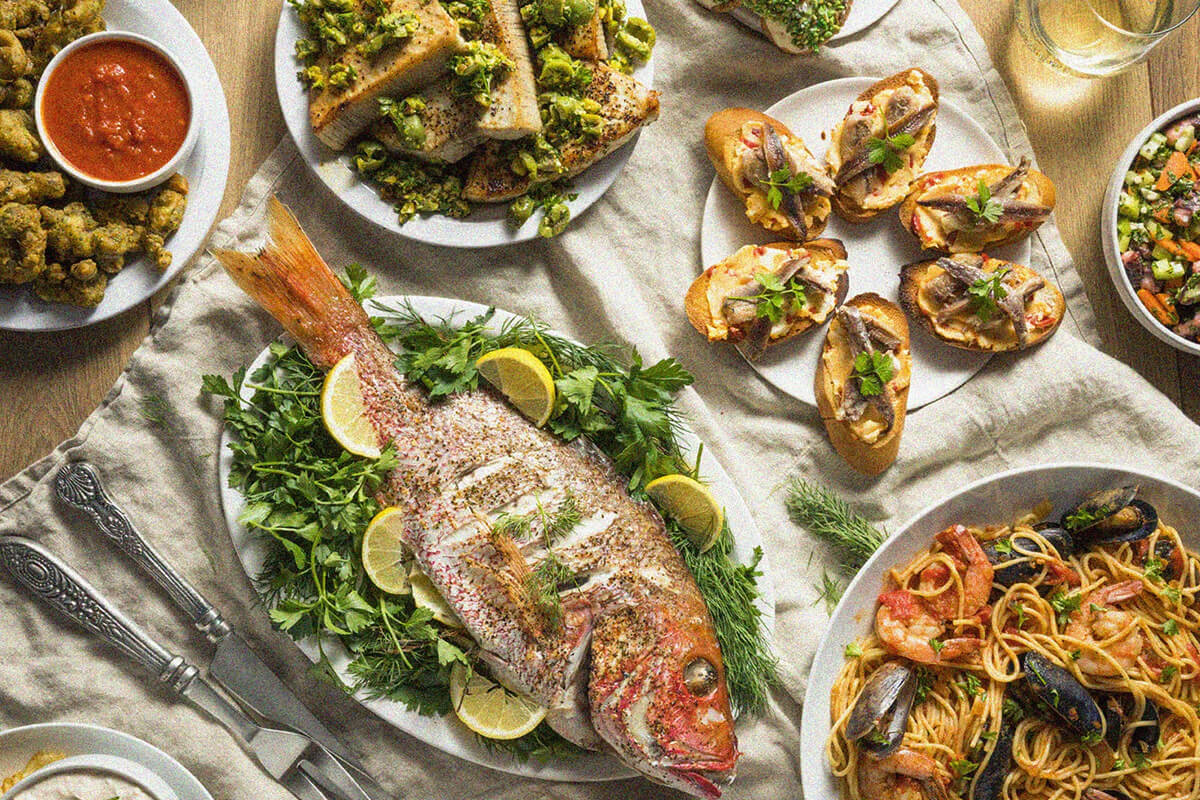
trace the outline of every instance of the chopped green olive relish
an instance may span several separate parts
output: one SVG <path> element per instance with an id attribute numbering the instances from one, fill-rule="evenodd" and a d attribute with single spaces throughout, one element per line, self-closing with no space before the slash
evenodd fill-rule
<path id="1" fill-rule="evenodd" d="M 783 26 L 797 47 L 814 51 L 831 38 L 841 29 L 849 4 L 849 0 L 811 0 L 805 3 L 794 0 L 743 0 L 742 6 L 766 19 L 774 21 Z"/>
<path id="2" fill-rule="evenodd" d="M 387 47 L 411 37 L 419 25 L 414 14 L 390 12 L 387 0 L 290 0 L 308 37 L 296 41 L 295 55 L 304 67 L 297 73 L 302 82 L 313 89 L 334 88 L 344 89 L 352 85 L 358 76 L 354 66 L 339 60 L 349 49 L 364 57 L 373 57 Z M 322 55 L 329 55 L 330 61 L 326 67 L 314 63 Z"/>

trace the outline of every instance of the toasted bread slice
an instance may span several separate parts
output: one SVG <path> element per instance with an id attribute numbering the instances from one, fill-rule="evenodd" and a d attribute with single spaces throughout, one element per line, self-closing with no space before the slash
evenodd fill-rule
<path id="1" fill-rule="evenodd" d="M 763 17 L 761 21 L 761 27 L 764 34 L 771 42 L 785 52 L 796 54 L 810 54 L 813 50 L 797 44 L 793 36 L 787 29 L 787 25 L 780 21 Z M 847 1 L 841 13 L 834 24 L 834 32 L 831 36 L 841 29 L 850 11 L 853 2 Z M 805 0 L 796 0 L 798 6 Z"/>
<path id="2" fill-rule="evenodd" d="M 330 148 L 339 150 L 378 117 L 378 98 L 408 94 L 427 84 L 446 69 L 449 58 L 465 46 L 456 23 L 439 3 L 420 0 L 390 0 L 390 11 L 394 13 L 413 13 L 418 21 L 418 28 L 412 36 L 371 56 L 360 55 L 352 46 L 337 56 L 336 60 L 354 68 L 358 78 L 347 88 L 331 87 L 310 91 L 309 106 L 310 121 L 315 135 Z M 317 60 L 317 66 L 327 69 L 335 59 L 326 54 Z"/>
<path id="3" fill-rule="evenodd" d="M 901 225 L 917 238 L 923 248 L 954 253 L 978 253 L 985 249 L 1019 241 L 1041 225 L 1053 210 L 1056 199 L 1054 185 L 1044 174 L 1031 170 L 1016 177 L 1020 182 L 1002 198 L 996 198 L 994 188 L 988 188 L 993 203 L 998 205 L 1001 216 L 991 223 L 964 205 L 969 198 L 975 198 L 977 207 L 980 182 L 989 187 L 1002 186 L 1006 178 L 1015 174 L 1014 167 L 998 164 L 986 164 L 923 174 L 914 181 L 909 194 L 898 210 Z"/>
<path id="4" fill-rule="evenodd" d="M 478 128 L 486 137 L 498 139 L 517 139 L 541 131 L 542 123 L 537 97 L 538 92 L 531 53 L 517 0 L 491 0 L 480 34 L 481 40 L 495 45 L 514 65 L 500 77 L 493 88 L 491 104 L 479 119 Z"/>
<path id="5" fill-rule="evenodd" d="M 690 286 L 685 297 L 685 312 L 693 327 L 711 341 L 730 341 L 744 346 L 743 351 L 749 358 L 756 358 L 767 347 L 777 345 L 827 321 L 844 299 L 848 290 L 846 252 L 841 242 L 830 239 L 818 239 L 801 244 L 790 242 L 745 246 L 723 261 L 706 269 Z M 764 271 L 779 276 L 789 262 L 805 258 L 809 259 L 805 272 L 787 276 L 785 285 L 806 277 L 826 286 L 829 290 L 819 291 L 815 283 L 802 283 L 810 289 L 808 304 L 801 307 L 791 304 L 777 324 L 757 316 L 757 304 L 747 298 L 764 290 L 754 277 Z M 744 309 L 735 302 L 739 296 L 746 297 Z"/>
<path id="6" fill-rule="evenodd" d="M 1030 267 L 994 258 L 962 254 L 952 258 L 982 271 L 986 278 L 1003 269 L 1009 270 L 1002 281 L 1006 295 L 1023 296 L 1024 304 L 1019 313 L 1025 332 L 1023 337 L 1017 330 L 1012 316 L 1003 307 L 995 305 L 979 312 L 971 302 L 964 282 L 947 273 L 943 259 L 914 262 L 902 267 L 900 279 L 900 302 L 907 315 L 941 341 L 958 348 L 981 352 L 1004 352 L 1029 348 L 1041 343 L 1056 331 L 1065 313 L 1065 301 L 1059 289 Z"/>
<path id="7" fill-rule="evenodd" d="M 608 61 L 609 54 L 601 10 L 598 2 L 596 9 L 591 17 L 583 24 L 561 30 L 555 37 L 557 43 L 572 57 L 587 61 Z"/>
<path id="8" fill-rule="evenodd" d="M 853 297 L 845 303 L 846 307 L 856 309 L 870 331 L 881 329 L 894 338 L 895 348 L 889 349 L 872 339 L 872 347 L 878 352 L 889 352 L 892 356 L 893 374 L 886 391 L 876 396 L 881 399 L 868 401 L 858 420 L 849 419 L 847 408 L 854 404 L 854 398 L 847 398 L 847 391 L 861 392 L 859 379 L 856 375 L 850 335 L 840 316 L 835 316 L 830 324 L 817 368 L 814 387 L 819 411 L 835 450 L 857 471 L 867 475 L 876 475 L 888 468 L 896 459 L 905 422 L 911 373 L 910 337 L 907 320 L 899 307 L 878 295 L 869 293 Z M 886 403 L 892 417 L 891 425 L 874 402 Z"/>
<path id="9" fill-rule="evenodd" d="M 834 190 L 833 184 L 801 139 L 790 131 L 784 123 L 760 112 L 745 108 L 728 108 L 713 114 L 706 123 L 704 135 L 706 152 L 723 184 L 745 203 L 747 217 L 755 224 L 798 241 L 818 237 L 825 227 L 831 208 L 829 196 Z M 780 142 L 789 172 L 799 171 L 809 176 L 811 189 L 795 196 L 794 221 L 787 213 L 790 196 L 782 196 L 778 209 L 769 202 L 767 190 L 761 181 L 773 171 L 764 154 L 764 137 L 768 135 L 768 129 L 773 130 Z"/>
<path id="10" fill-rule="evenodd" d="M 436 84 L 427 88 L 416 95 L 426 106 L 418 113 L 426 135 L 420 147 L 412 147 L 403 140 L 392 121 L 386 118 L 377 120 L 368 130 L 369 135 L 381 143 L 392 153 L 412 156 L 426 161 L 454 163 L 471 154 L 486 138 L 479 130 L 479 119 L 483 110 L 473 99 L 456 96 L 449 87 L 449 78 L 443 78 Z"/>
<path id="11" fill-rule="evenodd" d="M 901 202 L 908 194 L 910 185 L 920 170 L 936 136 L 936 116 L 939 94 L 937 81 L 922 69 L 912 68 L 878 81 L 858 96 L 845 117 L 831 132 L 826 159 L 838 189 L 833 198 L 833 209 L 848 222 L 864 222 Z M 869 140 L 895 137 L 902 133 L 913 136 L 913 145 L 895 153 L 900 163 L 894 171 L 888 172 L 885 165 L 869 162 Z M 895 117 L 888 119 L 893 98 L 896 98 Z"/>
<path id="12" fill-rule="evenodd" d="M 630 140 L 642 127 L 657 119 L 659 111 L 659 93 L 646 87 L 635 79 L 617 71 L 600 62 L 587 64 L 592 72 L 592 80 L 586 95 L 600 105 L 604 123 L 599 137 L 581 137 L 566 143 L 560 149 L 561 159 L 566 171 L 561 175 L 548 174 L 538 177 L 537 182 L 544 182 L 577 175 Z M 463 191 L 464 200 L 484 203 L 509 201 L 525 193 L 535 182 L 527 175 L 518 175 L 511 170 L 511 151 L 499 142 L 489 141 L 477 151 L 470 165 Z"/>

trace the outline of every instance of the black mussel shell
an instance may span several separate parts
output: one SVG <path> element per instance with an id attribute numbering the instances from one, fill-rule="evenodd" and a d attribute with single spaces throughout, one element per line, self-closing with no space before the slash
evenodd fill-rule
<path id="1" fill-rule="evenodd" d="M 1081 544 L 1094 545 L 1110 544 L 1137 541 L 1149 537 L 1158 527 L 1158 516 L 1155 507 L 1141 500 L 1134 499 L 1123 509 L 1090 527 L 1075 534 L 1076 541 Z"/>
<path id="2" fill-rule="evenodd" d="M 1186 555 L 1171 538 L 1161 537 L 1155 542 L 1153 550 L 1153 558 L 1163 562 L 1162 575 L 1165 580 L 1170 581 L 1176 580 L 1182 576 L 1186 566 Z M 1150 558 L 1146 557 L 1143 561 L 1143 567 Z"/>
<path id="3" fill-rule="evenodd" d="M 1016 683 L 1024 696 L 1037 709 L 1053 721 L 1080 737 L 1086 743 L 1098 740 L 1104 733 L 1105 721 L 1099 705 L 1087 689 L 1066 670 L 1054 664 L 1037 652 L 1029 651 L 1021 655 L 1019 659 L 1023 673 Z"/>
<path id="4" fill-rule="evenodd" d="M 871 676 L 863 687 L 847 721 L 846 730 L 847 738 L 858 743 L 861 748 L 880 758 L 894 752 L 901 743 L 917 688 L 917 682 L 913 670 L 899 662 L 889 662 L 880 666 Z"/>
<path id="5" fill-rule="evenodd" d="M 1043 552 L 1040 543 L 1031 537 L 1018 533 L 1006 538 L 994 540 L 984 544 L 983 549 L 989 561 L 995 565 L 1011 561 L 1014 562 L 994 570 L 994 580 L 1004 586 L 1010 586 L 1031 580 L 1041 568 L 1041 564 L 1029 558 L 1022 558 L 1020 551 Z M 1049 542 L 1063 559 L 1070 557 L 1074 549 L 1074 544 L 1070 535 L 1060 528 L 1053 526 L 1037 530 L 1039 534 Z M 1007 542 L 1013 546 L 1009 552 L 1000 552 L 1005 548 L 1002 542 Z"/>
<path id="6" fill-rule="evenodd" d="M 1106 695 L 1101 698 L 1100 704 L 1105 722 L 1105 740 L 1111 748 L 1116 749 L 1119 745 L 1121 735 L 1125 725 L 1126 710 L 1120 697 L 1113 695 Z"/>
<path id="7" fill-rule="evenodd" d="M 1012 753 L 1016 724 L 1011 718 L 1006 717 L 1001 720 L 1001 727 L 990 751 L 984 757 L 975 773 L 970 786 L 967 800 L 1001 800 L 1004 781 L 1012 765 Z"/>
<path id="8" fill-rule="evenodd" d="M 1160 737 L 1160 728 L 1158 707 L 1147 698 L 1141 718 L 1141 722 L 1147 724 L 1136 727 L 1131 734 L 1129 747 L 1130 751 L 1147 755 L 1157 748 Z"/>
<path id="9" fill-rule="evenodd" d="M 1108 695 L 1103 698 L 1101 704 L 1106 726 L 1105 740 L 1114 749 L 1118 748 L 1124 730 L 1131 726 L 1136 703 L 1132 695 Z M 1157 748 L 1160 735 L 1159 714 L 1157 706 L 1146 698 L 1140 718 L 1140 724 L 1133 728 L 1130 735 L 1129 746 L 1131 752 L 1147 755 Z"/>
<path id="10" fill-rule="evenodd" d="M 1074 535 L 1113 515 L 1129 505 L 1136 495 L 1139 488 L 1131 485 L 1097 492 L 1089 496 L 1065 513 L 1060 523 L 1062 528 Z"/>

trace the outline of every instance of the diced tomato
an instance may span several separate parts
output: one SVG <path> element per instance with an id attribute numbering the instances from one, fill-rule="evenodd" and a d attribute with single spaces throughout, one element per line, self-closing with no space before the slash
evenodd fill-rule
<path id="1" fill-rule="evenodd" d="M 766 248 L 763 246 L 758 246 L 755 250 L 755 255 L 760 257 L 766 254 Z"/>
<path id="2" fill-rule="evenodd" d="M 1034 328 L 1043 328 L 1052 326 L 1055 322 L 1055 317 L 1044 313 L 1026 314 L 1027 323 Z"/>
<path id="3" fill-rule="evenodd" d="M 901 621 L 907 621 L 912 619 L 916 616 L 920 609 L 919 601 L 911 592 L 901 589 L 881 593 L 878 598 L 879 602 L 890 610 L 895 618 Z"/>

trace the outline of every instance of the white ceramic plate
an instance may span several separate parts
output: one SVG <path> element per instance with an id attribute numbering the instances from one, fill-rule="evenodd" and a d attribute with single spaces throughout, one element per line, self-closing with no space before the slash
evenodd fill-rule
<path id="1" fill-rule="evenodd" d="M 212 800 L 211 796 L 201 783 L 176 760 L 161 750 L 129 734 L 93 725 L 70 723 L 46 723 L 14 728 L 0 732 L 0 779 L 20 770 L 36 751 L 46 749 L 56 750 L 68 756 L 87 755 L 111 755 L 134 762 L 150 770 L 168 784 L 180 800 Z"/>
<path id="2" fill-rule="evenodd" d="M 460 248 L 480 248 L 510 244 L 535 239 L 540 213 L 536 213 L 521 227 L 515 228 L 506 219 L 508 203 L 475 205 L 470 216 L 459 220 L 438 214 L 419 215 L 401 225 L 391 203 L 381 199 L 376 190 L 362 181 L 352 168 L 350 154 L 335 152 L 320 142 L 312 131 L 309 120 L 307 91 L 296 77 L 298 65 L 294 57 L 294 44 L 304 33 L 293 7 L 284 2 L 275 40 L 275 77 L 277 94 L 288 131 L 305 161 L 338 199 L 366 220 L 406 238 L 425 243 Z M 573 220 L 582 214 L 603 195 L 617 178 L 638 142 L 636 137 L 571 181 L 571 190 L 579 195 L 569 203 Z M 633 71 L 634 76 L 646 86 L 653 86 L 653 57 Z M 646 18 L 641 0 L 627 0 L 628 15 Z"/>
<path id="3" fill-rule="evenodd" d="M 854 0 L 844 25 L 825 45 L 832 44 L 855 35 L 869 27 L 888 13 L 899 0 Z M 737 8 L 732 12 L 734 17 L 747 26 L 759 32 L 762 28 L 761 17 L 743 8 Z"/>
<path id="4" fill-rule="evenodd" d="M 359 702 L 384 720 L 420 740 L 445 752 L 474 763 L 515 774 L 542 779 L 577 782 L 612 780 L 636 775 L 612 757 L 596 753 L 585 753 L 565 762 L 544 764 L 531 760 L 523 764 L 503 754 L 490 751 L 452 714 L 442 717 L 423 716 L 396 702 L 359 696 Z M 704 461 L 702 471 L 717 498 L 725 506 L 728 520 L 735 535 L 734 557 L 743 564 L 752 560 L 755 548 L 762 545 L 760 534 L 751 514 L 725 471 L 709 453 Z M 260 573 L 265 554 L 262 540 L 237 523 L 237 519 L 244 506 L 242 494 L 227 485 L 232 461 L 228 434 L 222 437 L 219 483 L 225 519 L 236 550 L 248 575 L 252 578 Z M 488 307 L 475 303 L 436 297 L 381 297 L 378 302 L 395 308 L 407 301 L 424 318 L 464 322 L 485 312 Z M 763 574 L 759 579 L 761 594 L 758 605 L 762 613 L 767 641 L 771 640 L 774 623 L 774 593 L 769 561 L 765 554 L 759 566 Z M 351 658 L 337 640 L 327 640 L 324 648 L 344 681 L 351 682 L 353 677 L 344 669 Z M 518 318 L 511 313 L 497 310 L 488 328 L 497 331 L 507 322 Z M 686 453 L 694 454 L 699 442 L 688 429 L 680 441 Z M 316 660 L 318 651 L 313 641 L 297 644 L 310 659 Z M 264 348 L 246 372 L 252 375 L 266 360 L 269 354 Z M 375 315 L 387 317 L 371 300 L 366 308 Z M 252 391 L 247 387 L 243 397 L 248 400 Z"/>
<path id="5" fill-rule="evenodd" d="M 832 685 L 843 664 L 846 645 L 871 633 L 877 598 L 886 570 L 908 562 L 929 545 L 937 532 L 955 523 L 978 525 L 1007 523 L 1047 499 L 1055 506 L 1050 518 L 1056 518 L 1089 492 L 1133 483 L 1140 487 L 1139 496 L 1155 506 L 1163 520 L 1177 528 L 1191 547 L 1200 546 L 1194 532 L 1200 513 L 1200 493 L 1172 480 L 1142 472 L 1109 465 L 1068 463 L 1019 468 L 978 481 L 924 510 L 892 536 L 855 576 L 834 613 L 814 659 L 805 698 L 801 734 L 802 782 L 805 797 L 815 800 L 836 800 L 841 797 L 838 784 L 828 767 L 824 748 L 831 730 L 830 697 Z"/>
<path id="6" fill-rule="evenodd" d="M 204 243 L 218 213 L 225 189 L 230 159 L 230 128 L 225 98 L 218 75 L 201 40 L 178 10 L 167 0 L 108 0 L 103 15 L 108 29 L 138 33 L 151 39 L 176 56 L 195 91 L 193 112 L 201 121 L 200 134 L 192 154 L 177 167 L 189 182 L 188 205 L 180 228 L 167 241 L 167 248 L 173 255 L 171 266 L 162 273 L 143 256 L 134 259 L 110 281 L 103 299 L 97 307 L 88 309 L 41 301 L 28 286 L 0 286 L 0 329 L 20 331 L 53 331 L 82 327 L 108 319 L 148 299 L 183 268 Z"/>
<path id="7" fill-rule="evenodd" d="M 1118 206 L 1125 175 L 1131 166 L 1140 148 L 1152 133 L 1159 131 L 1178 119 L 1195 114 L 1200 110 L 1200 97 L 1173 107 L 1156 118 L 1136 135 L 1118 161 L 1106 191 L 1102 212 L 1102 241 L 1106 263 L 1112 280 L 1120 297 L 1129 311 L 1138 322 L 1155 337 L 1176 349 L 1200 356 L 1200 344 L 1183 338 L 1157 321 L 1139 299 L 1122 264 L 1117 232 Z"/>
<path id="8" fill-rule="evenodd" d="M 896 209 L 891 209 L 864 224 L 851 224 L 832 213 L 822 236 L 843 241 L 850 265 L 848 298 L 864 292 L 873 292 L 897 302 L 900 266 L 924 257 L 915 239 L 900 226 Z M 788 126 L 792 132 L 802 138 L 819 162 L 824 163 L 829 130 L 839 121 L 858 94 L 876 82 L 877 78 L 844 78 L 801 89 L 765 111 Z M 967 381 L 987 362 L 989 355 L 957 349 L 940 342 L 916 325 L 910 324 L 913 373 L 908 405 L 911 411 L 950 393 Z M 927 172 L 985 163 L 1007 163 L 1004 153 L 984 130 L 952 102 L 940 99 L 935 140 L 922 170 Z M 715 177 L 706 199 L 701 232 L 702 268 L 716 264 L 745 244 L 770 242 L 780 239 L 746 220 L 744 205 Z M 807 404 L 815 406 L 814 378 L 826 330 L 824 326 L 771 349 L 750 365 L 773 386 Z M 1027 265 L 1031 247 L 1027 241 L 990 250 L 988 254 Z"/>

